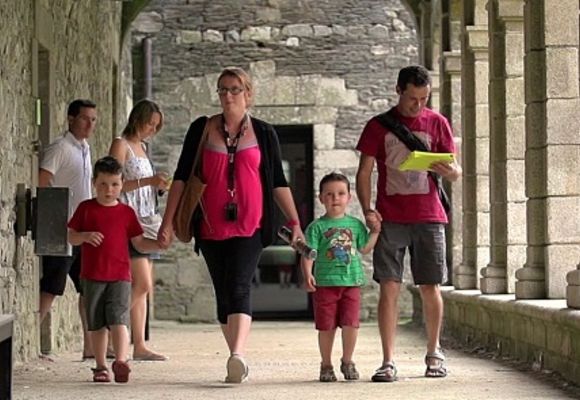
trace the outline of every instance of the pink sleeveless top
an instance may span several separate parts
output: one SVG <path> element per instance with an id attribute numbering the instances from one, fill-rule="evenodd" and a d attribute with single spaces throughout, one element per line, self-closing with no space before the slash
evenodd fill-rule
<path id="1" fill-rule="evenodd" d="M 263 193 L 260 172 L 261 155 L 258 145 L 254 144 L 237 150 L 235 158 L 234 180 L 236 191 L 235 203 L 237 203 L 238 213 L 236 221 L 227 221 L 225 207 L 232 200 L 227 190 L 228 162 L 227 153 L 207 146 L 203 149 L 202 168 L 202 174 L 207 185 L 203 195 L 205 213 L 207 218 L 201 224 L 201 238 L 212 240 L 222 240 L 234 237 L 250 237 L 260 228 L 263 206 Z"/>

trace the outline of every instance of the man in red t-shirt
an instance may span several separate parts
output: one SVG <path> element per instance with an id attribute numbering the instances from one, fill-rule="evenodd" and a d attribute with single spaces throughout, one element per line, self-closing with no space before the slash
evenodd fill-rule
<path id="1" fill-rule="evenodd" d="M 395 380 L 397 372 L 393 359 L 396 329 L 398 317 L 398 298 L 404 270 L 403 260 L 407 247 L 411 256 L 411 268 L 414 281 L 420 288 L 428 340 L 426 360 L 426 377 L 444 377 L 447 373 L 440 347 L 439 339 L 442 322 L 443 306 L 439 285 L 446 281 L 447 274 L 444 225 L 449 221 L 439 197 L 437 187 L 426 171 L 399 171 L 399 166 L 411 152 L 393 133 L 388 130 L 374 117 L 365 126 L 356 148 L 361 154 L 356 183 L 356 190 L 369 227 L 375 219 L 382 221 L 381 233 L 373 255 L 374 278 L 380 285 L 380 298 L 378 307 L 379 323 L 383 354 L 383 362 L 372 377 L 374 382 L 391 382 Z M 431 82 L 428 71 L 423 66 L 409 66 L 400 70 L 396 90 L 399 97 L 398 104 L 392 109 L 392 115 L 422 141 L 431 152 L 444 153 L 455 153 L 452 131 L 446 119 L 440 114 L 425 107 L 430 96 Z M 430 170 L 450 181 L 455 181 L 461 176 L 461 168 L 455 163 L 438 162 L 431 165 Z M 376 162 L 378 172 L 376 210 L 371 209 L 371 177 Z"/>

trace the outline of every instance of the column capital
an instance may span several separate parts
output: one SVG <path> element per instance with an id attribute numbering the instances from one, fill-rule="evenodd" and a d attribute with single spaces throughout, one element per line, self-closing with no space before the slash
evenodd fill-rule
<path id="1" fill-rule="evenodd" d="M 444 68 L 447 73 L 452 74 L 461 74 L 461 51 L 445 51 L 442 56 Z"/>
<path id="2" fill-rule="evenodd" d="M 488 53 L 489 43 L 488 31 L 487 26 L 479 25 L 474 25 L 472 26 L 465 26 L 466 30 L 467 46 L 472 52 L 483 52 Z"/>
<path id="3" fill-rule="evenodd" d="M 498 16 L 501 20 L 506 21 L 523 21 L 524 17 L 524 10 L 525 0 L 502 0 L 497 2 L 498 8 Z"/>

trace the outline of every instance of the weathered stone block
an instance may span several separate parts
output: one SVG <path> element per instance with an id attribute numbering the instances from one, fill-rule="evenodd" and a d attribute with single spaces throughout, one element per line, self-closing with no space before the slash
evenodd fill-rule
<path id="1" fill-rule="evenodd" d="M 549 99 L 546 103 L 546 110 L 545 114 L 546 122 L 546 129 L 545 144 L 580 144 L 580 122 L 577 117 L 576 113 L 580 107 L 580 101 L 576 98 L 571 99 Z"/>
<path id="2" fill-rule="evenodd" d="M 331 27 L 323 25 L 314 25 L 313 28 L 315 37 L 321 37 L 328 36 L 332 35 L 333 31 Z"/>
<path id="3" fill-rule="evenodd" d="M 224 37 L 226 42 L 230 43 L 233 42 L 239 42 L 241 38 L 240 33 L 236 30 L 229 30 L 225 33 Z"/>
<path id="4" fill-rule="evenodd" d="M 392 24 L 393 30 L 394 30 L 398 32 L 405 32 L 409 30 L 408 26 L 401 20 L 397 18 L 395 18 L 392 20 Z"/>
<path id="5" fill-rule="evenodd" d="M 312 105 L 316 104 L 317 95 L 321 79 L 321 75 L 303 75 L 298 77 L 297 86 L 296 96 L 296 100 L 297 104 L 304 105 Z"/>
<path id="6" fill-rule="evenodd" d="M 173 286 L 177 284 L 177 267 L 175 264 L 163 263 L 158 262 L 154 264 L 155 286 Z"/>
<path id="7" fill-rule="evenodd" d="M 525 66 L 526 64 L 525 72 L 525 100 L 529 108 L 529 104 L 535 102 L 541 102 L 547 98 L 546 87 L 546 72 L 545 61 L 546 53 L 544 49 L 528 52 L 525 54 Z"/>
<path id="8" fill-rule="evenodd" d="M 274 98 L 269 100 L 272 101 L 273 99 L 273 104 L 280 105 L 295 105 L 296 103 L 297 78 L 288 76 L 282 76 L 276 78 L 274 83 L 275 89 L 275 93 Z"/>
<path id="9" fill-rule="evenodd" d="M 314 33 L 311 25 L 307 24 L 291 24 L 283 27 L 281 33 L 286 36 L 307 37 L 312 37 Z"/>
<path id="10" fill-rule="evenodd" d="M 273 104 L 277 94 L 276 91 L 276 87 L 275 83 L 277 78 L 270 76 L 266 76 L 260 79 L 254 78 L 254 102 L 256 106 L 271 105 Z"/>
<path id="11" fill-rule="evenodd" d="M 314 149 L 319 150 L 329 150 L 334 148 L 335 144 L 335 126 L 331 124 L 314 124 L 313 127 L 313 139 Z"/>
<path id="12" fill-rule="evenodd" d="M 201 31 L 182 30 L 178 34 L 176 38 L 176 42 L 182 44 L 187 44 L 198 43 L 202 41 L 202 35 Z"/>
<path id="13" fill-rule="evenodd" d="M 545 283 L 544 281 L 516 281 L 516 287 L 515 291 L 517 299 L 535 299 L 544 298 L 546 294 Z"/>
<path id="14" fill-rule="evenodd" d="M 480 138 L 475 140 L 476 144 L 475 152 L 477 152 L 471 157 L 475 157 L 475 166 L 477 174 L 489 174 L 490 154 L 490 150 L 489 139 L 484 138 Z"/>
<path id="15" fill-rule="evenodd" d="M 563 0 L 558 2 L 558 7 L 545 7 L 544 30 L 545 40 L 545 46 L 578 46 L 579 39 L 578 22 L 577 14 L 578 12 L 578 2 L 574 0 Z"/>
<path id="16" fill-rule="evenodd" d="M 300 41 L 298 37 L 288 37 L 284 43 L 284 44 L 289 47 L 297 47 L 300 45 Z"/>
<path id="17" fill-rule="evenodd" d="M 279 8 L 271 7 L 258 7 L 256 10 L 256 20 L 259 22 L 267 22 L 265 23 L 273 22 L 281 20 L 281 12 Z"/>
<path id="18" fill-rule="evenodd" d="M 578 48 L 546 48 L 546 86 L 548 98 L 577 98 L 579 94 L 578 79 Z"/>
<path id="19" fill-rule="evenodd" d="M 216 30 L 210 29 L 211 30 L 207 30 L 202 33 L 203 39 L 203 41 L 216 43 L 223 42 L 224 40 L 222 33 Z"/>
<path id="20" fill-rule="evenodd" d="M 580 169 L 580 146 L 570 145 L 562 145 L 560 146 L 548 146 L 547 150 L 546 171 L 547 176 L 546 189 L 547 195 L 560 196 L 576 196 L 580 195 L 580 176 L 577 171 Z"/>
<path id="21" fill-rule="evenodd" d="M 507 192 L 506 200 L 509 202 L 523 202 L 526 200 L 525 191 L 525 182 L 524 178 L 525 174 L 525 161 L 522 159 L 518 160 L 506 160 L 506 168 Z"/>
<path id="22" fill-rule="evenodd" d="M 377 24 L 370 28 L 369 29 L 369 36 L 376 38 L 384 39 L 388 38 L 389 34 L 389 31 L 387 27 L 383 25 L 379 24 Z"/>
<path id="23" fill-rule="evenodd" d="M 530 198 L 538 198 L 546 195 L 547 172 L 546 169 L 547 164 L 546 161 L 546 148 L 528 148 L 526 152 L 525 166 L 526 192 L 526 196 Z"/>
<path id="24" fill-rule="evenodd" d="M 336 161 L 337 159 L 341 160 L 340 164 L 340 168 L 344 169 L 349 168 L 357 168 L 359 159 L 358 155 L 355 151 L 351 150 L 334 150 L 330 151 L 326 150 L 318 150 L 320 151 L 315 151 L 314 164 L 315 169 L 327 169 L 332 170 L 336 168 Z"/>
<path id="25" fill-rule="evenodd" d="M 250 63 L 250 73 L 254 79 L 258 80 L 266 78 L 272 78 L 275 74 L 276 68 L 276 64 L 274 60 L 261 60 L 263 61 L 258 61 Z"/>
<path id="26" fill-rule="evenodd" d="M 493 278 L 487 277 L 485 278 L 480 278 L 480 286 L 482 293 L 487 294 L 499 294 L 506 293 L 507 289 L 507 283 L 506 278 Z M 485 329 L 489 330 L 489 327 Z"/>
<path id="27" fill-rule="evenodd" d="M 335 123 L 337 116 L 338 110 L 333 107 L 304 107 L 300 108 L 301 123 L 308 123 L 312 124 L 319 123 Z"/>
<path id="28" fill-rule="evenodd" d="M 580 241 L 573 244 L 558 244 L 546 246 L 546 280 L 548 295 L 549 298 L 565 298 L 565 288 L 567 284 L 566 278 L 568 273 L 575 270 L 577 262 L 580 258 Z"/>
<path id="29" fill-rule="evenodd" d="M 190 301 L 185 308 L 185 315 L 180 318 L 182 321 L 191 322 L 215 322 L 216 318 L 215 297 L 213 287 L 210 285 L 204 285 L 196 287 L 195 291 L 191 297 Z"/>
<path id="30" fill-rule="evenodd" d="M 162 30 L 164 25 L 162 16 L 156 12 L 141 12 L 137 17 L 132 23 L 132 28 L 141 33 L 156 33 Z"/>
<path id="31" fill-rule="evenodd" d="M 547 227 L 546 238 L 548 243 L 580 243 L 580 219 L 576 217 L 580 214 L 580 197 L 548 197 L 546 201 L 546 209 Z M 575 262 L 578 260 L 572 260 L 569 262 Z"/>
<path id="32" fill-rule="evenodd" d="M 580 286 L 580 269 L 578 266 L 577 268 L 567 273 L 566 278 L 567 284 L 571 286 Z"/>
<path id="33" fill-rule="evenodd" d="M 580 309 L 580 285 L 568 285 L 566 288 L 566 294 L 567 306 L 574 309 Z M 577 350 L 576 354 L 580 354 L 580 347 L 578 347 L 578 352 Z"/>
<path id="34" fill-rule="evenodd" d="M 241 41 L 267 41 L 271 40 L 271 27 L 267 26 L 261 26 L 257 27 L 251 26 L 242 30 L 241 37 Z"/>
<path id="35" fill-rule="evenodd" d="M 347 34 L 347 31 L 345 27 L 341 25 L 335 25 L 332 25 L 332 30 L 335 35 L 344 36 Z"/>
<path id="36" fill-rule="evenodd" d="M 524 82 L 524 78 L 510 78 L 505 80 L 506 100 L 506 117 L 515 116 L 523 116 L 525 113 L 525 103 Z"/>

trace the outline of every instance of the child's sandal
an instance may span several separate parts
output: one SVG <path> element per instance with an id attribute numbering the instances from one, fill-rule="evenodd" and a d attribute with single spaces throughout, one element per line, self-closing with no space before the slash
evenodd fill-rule
<path id="1" fill-rule="evenodd" d="M 102 383 L 106 383 L 110 382 L 110 378 L 108 368 L 104 367 L 100 367 L 96 368 L 92 368 L 93 374 L 93 382 Z"/>

